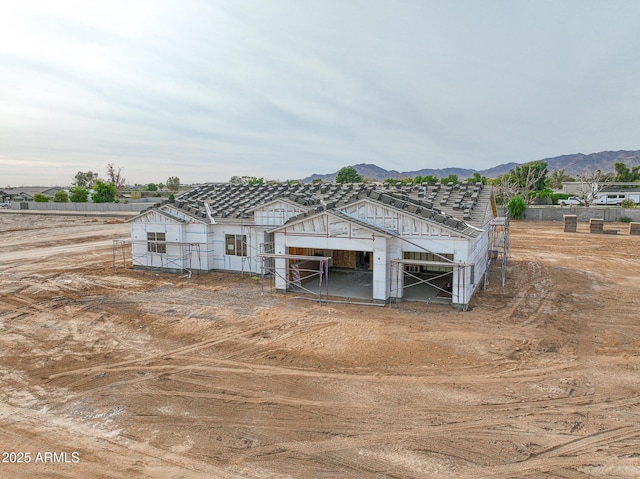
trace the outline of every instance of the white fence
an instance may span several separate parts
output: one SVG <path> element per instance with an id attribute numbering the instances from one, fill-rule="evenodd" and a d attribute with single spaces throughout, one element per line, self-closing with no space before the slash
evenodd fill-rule
<path id="1" fill-rule="evenodd" d="M 32 201 L 28 202 L 13 202 L 9 209 L 16 210 L 55 211 L 82 212 L 125 212 L 137 213 L 153 205 L 153 202 L 131 203 L 126 204 L 122 202 L 120 203 L 73 203 L 35 202 Z"/>
<path id="2" fill-rule="evenodd" d="M 609 206 L 593 206 L 587 207 L 581 206 L 573 207 L 543 206 L 529 205 L 525 211 L 523 219 L 537 221 L 563 221 L 563 215 L 577 215 L 578 221 L 587 222 L 591 219 L 602 219 L 608 222 L 614 222 L 619 220 L 624 217 L 629 218 L 634 222 L 640 222 L 640 207 L 636 208 L 624 208 Z"/>

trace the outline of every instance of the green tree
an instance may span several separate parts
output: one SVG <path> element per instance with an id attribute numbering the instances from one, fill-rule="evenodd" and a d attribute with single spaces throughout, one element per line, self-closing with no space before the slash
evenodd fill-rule
<path id="1" fill-rule="evenodd" d="M 98 173 L 95 173 L 91 171 L 83 172 L 79 170 L 75 176 L 74 176 L 72 184 L 77 187 L 92 188 L 94 184 L 98 177 Z"/>
<path id="2" fill-rule="evenodd" d="M 95 203 L 110 203 L 115 202 L 117 195 L 117 189 L 114 183 L 107 183 L 97 180 L 94 186 L 94 192 L 91 197 Z"/>
<path id="3" fill-rule="evenodd" d="M 413 183 L 413 178 L 409 177 L 405 178 L 387 178 L 383 180 L 383 183 L 388 183 L 392 185 L 394 185 L 400 182 L 403 186 L 408 185 L 412 185 Z"/>
<path id="4" fill-rule="evenodd" d="M 614 167 L 616 174 L 614 181 L 617 182 L 635 182 L 640 180 L 640 165 L 634 166 L 630 169 L 622 162 L 614 162 Z"/>
<path id="5" fill-rule="evenodd" d="M 33 198 L 35 202 L 48 202 L 50 201 L 50 197 L 41 193 L 36 193 Z"/>
<path id="6" fill-rule="evenodd" d="M 424 183 L 434 184 L 439 182 L 439 179 L 433 175 L 426 175 L 424 176 L 417 176 L 413 179 L 413 183 L 414 185 L 418 185 Z"/>
<path id="7" fill-rule="evenodd" d="M 180 186 L 180 179 L 176 176 L 170 176 L 167 180 L 165 185 L 167 189 L 174 192 L 179 190 Z"/>
<path id="8" fill-rule="evenodd" d="M 445 177 L 440 180 L 443 185 L 445 185 L 449 183 L 456 184 L 458 184 L 459 180 L 457 175 L 453 174 L 451 174 L 446 177 Z"/>
<path id="9" fill-rule="evenodd" d="M 69 201 L 69 196 L 67 192 L 63 190 L 60 190 L 55 193 L 53 200 L 54 202 L 65 203 Z"/>
<path id="10" fill-rule="evenodd" d="M 321 184 L 325 182 L 320 178 L 316 178 L 312 180 L 312 184 Z"/>
<path id="11" fill-rule="evenodd" d="M 547 186 L 553 189 L 558 190 L 562 189 L 563 183 L 573 181 L 573 179 L 567 174 L 565 169 L 556 169 L 549 175 L 546 181 Z"/>
<path id="12" fill-rule="evenodd" d="M 535 191 L 540 191 L 545 189 L 547 169 L 547 163 L 541 160 L 531 162 L 518 166 L 510 171 L 508 175 L 510 182 L 514 184 L 518 193 L 522 196 L 526 203 L 529 204 L 535 196 Z"/>
<path id="13" fill-rule="evenodd" d="M 474 172 L 472 176 L 466 179 L 467 182 L 477 183 L 481 183 L 484 185 L 488 184 L 487 183 L 487 178 L 483 176 L 478 172 Z"/>
<path id="14" fill-rule="evenodd" d="M 351 167 L 352 166 L 348 166 L 340 169 L 336 176 L 336 183 L 360 183 L 364 180 L 358 173 L 355 168 Z"/>
<path id="15" fill-rule="evenodd" d="M 145 191 L 157 191 L 159 186 L 154 183 L 150 183 L 145 187 Z"/>
<path id="16" fill-rule="evenodd" d="M 69 198 L 71 202 L 78 203 L 88 202 L 89 192 L 86 188 L 79 186 L 73 188 L 69 189 L 71 194 Z"/>
<path id="17" fill-rule="evenodd" d="M 548 171 L 546 162 L 539 160 L 520 165 L 510 171 L 510 174 L 515 182 L 522 188 L 529 192 L 541 190 L 545 189 L 546 177 Z"/>
<path id="18" fill-rule="evenodd" d="M 510 217 L 517 220 L 521 219 L 526 209 L 526 204 L 524 200 L 521 196 L 514 196 L 509 200 L 507 204 L 507 208 L 509 212 Z"/>

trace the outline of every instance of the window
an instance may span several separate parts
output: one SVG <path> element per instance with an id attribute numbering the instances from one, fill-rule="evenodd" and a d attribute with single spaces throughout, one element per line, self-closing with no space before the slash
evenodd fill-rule
<path id="1" fill-rule="evenodd" d="M 164 232 L 147 232 L 147 248 L 148 252 L 157 253 L 166 253 L 166 236 Z"/>
<path id="2" fill-rule="evenodd" d="M 225 235 L 225 255 L 247 256 L 246 251 L 246 235 Z"/>

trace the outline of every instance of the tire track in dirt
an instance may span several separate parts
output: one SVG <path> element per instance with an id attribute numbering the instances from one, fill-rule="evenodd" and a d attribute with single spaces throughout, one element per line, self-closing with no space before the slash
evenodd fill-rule
<path id="1" fill-rule="evenodd" d="M 174 356 L 178 356 L 184 353 L 189 353 L 204 349 L 237 338 L 254 334 L 286 323 L 286 319 L 248 330 L 232 333 L 221 338 L 217 337 L 204 340 L 191 345 L 185 346 L 160 353 L 129 360 L 113 363 L 100 367 L 96 366 L 77 369 L 55 374 L 49 376 L 48 381 L 67 376 L 90 374 L 97 371 L 121 371 L 123 366 L 148 362 L 159 359 L 169 360 Z"/>
<path id="2" fill-rule="evenodd" d="M 453 375 L 447 376 L 422 374 L 418 375 L 406 374 L 402 375 L 392 374 L 322 371 L 293 367 L 275 366 L 243 361 L 238 361 L 214 358 L 210 358 L 204 360 L 200 359 L 201 364 L 191 364 L 179 367 L 181 371 L 220 372 L 228 371 L 237 374 L 260 374 L 268 376 L 288 376 L 337 379 L 356 379 L 362 381 L 374 381 L 379 382 L 381 378 L 393 382 L 425 382 L 429 384 L 474 384 L 501 383 L 506 379 L 516 382 L 529 382 L 541 377 L 548 378 L 550 373 L 563 372 L 575 369 L 575 365 L 560 364 L 553 366 L 523 370 L 518 373 L 511 371 L 507 374 L 502 375 L 498 373 L 467 375 Z M 142 358 L 119 363 L 115 363 L 102 368 L 95 367 L 64 372 L 48 377 L 53 379 L 67 375 L 75 375 L 102 370 L 114 372 L 135 371 L 160 371 L 164 369 L 174 369 L 176 365 L 150 365 L 137 367 L 123 366 L 119 365 L 133 364 L 152 360 L 148 358 Z M 166 356 L 171 356 L 162 359 L 174 359 L 175 353 Z M 205 363 L 213 363 L 218 366 L 209 366 Z M 202 348 L 213 344 L 203 344 Z M 234 338 L 245 334 L 237 334 Z"/>
<path id="3" fill-rule="evenodd" d="M 253 334 L 271 327 L 267 325 L 240 333 L 229 334 L 225 337 L 212 340 L 206 340 L 191 346 L 176 349 L 165 354 L 160 354 L 97 367 L 83 368 L 47 376 L 47 383 L 55 382 L 56 386 L 70 389 L 77 388 L 94 379 L 87 376 L 105 373 L 137 373 L 170 374 L 174 375 L 197 372 L 202 375 L 208 373 L 221 374 L 225 373 L 258 375 L 268 377 L 293 377 L 323 379 L 353 380 L 378 383 L 382 377 L 378 374 L 361 374 L 350 372 L 338 372 L 322 371 L 280 366 L 273 366 L 244 361 L 237 361 L 214 358 L 199 359 L 196 364 L 158 364 L 136 365 L 142 363 L 151 363 L 155 360 L 161 359 L 163 363 L 168 360 L 182 360 L 179 352 L 191 352 L 204 349 L 240 337 Z M 443 385 L 452 384 L 477 384 L 500 383 L 507 379 L 517 383 L 533 381 L 539 377 L 549 378 L 549 373 L 564 372 L 569 368 L 565 364 L 530 370 L 517 373 L 510 371 L 503 376 L 493 373 L 489 375 L 453 375 L 448 377 L 420 375 L 385 375 L 384 380 L 394 383 L 423 383 Z M 148 381 L 151 377 L 141 376 L 124 382 L 131 384 L 138 382 Z M 106 386 L 91 387 L 83 391 L 83 395 L 89 394 L 93 390 L 100 390 Z M 78 376 L 84 376 L 75 380 L 71 378 Z"/>
<path id="4" fill-rule="evenodd" d="M 9 262 L 18 262 L 22 263 L 31 260 L 40 260 L 54 256 L 76 253 L 85 253 L 89 251 L 112 246 L 113 241 L 110 239 L 87 243 L 83 243 L 68 245 L 38 248 L 31 250 L 19 251 L 15 252 L 0 253 L 0 262 L 6 264 Z"/>
<path id="5" fill-rule="evenodd" d="M 108 477 L 115 479 L 129 479 L 133 477 L 143 477 L 156 478 L 177 477 L 227 479 L 246 479 L 222 467 L 188 456 L 157 448 L 122 435 L 116 438 L 109 437 L 113 434 L 80 424 L 75 424 L 73 437 L 57 429 L 61 419 L 48 413 L 29 414 L 25 410 L 2 404 L 0 408 L 0 416 L 11 417 L 13 421 L 9 427 L 3 427 L 0 437 L 10 434 L 14 437 L 14 445 L 22 445 L 22 449 L 30 451 L 51 450 L 43 444 L 59 444 L 55 450 L 80 451 L 80 464 L 56 464 L 56 470 L 63 468 L 75 477 L 105 477 L 106 470 L 105 465 L 110 464 Z M 57 473 L 51 471 L 45 476 L 21 464 L 17 468 L 2 464 L 5 477 L 24 478 L 41 477 L 59 477 Z M 114 463 L 114 457 L 119 459 Z"/>
<path id="6" fill-rule="evenodd" d="M 558 248 L 531 242 L 535 251 L 522 255 L 541 268 L 513 267 L 504 295 L 478 293 L 478 306 L 468 315 L 450 315 L 444 309 L 400 306 L 394 311 L 380 308 L 368 315 L 351 306 L 317 309 L 281 301 L 275 309 L 249 317 L 243 303 L 257 303 L 259 298 L 231 281 L 201 276 L 175 293 L 160 294 L 178 284 L 150 273 L 124 272 L 131 290 L 110 289 L 87 273 L 87 290 L 54 292 L 70 299 L 53 302 L 53 283 L 33 297 L 36 268 L 65 268 L 81 254 L 45 261 L 29 260 L 22 277 L 1 285 L 5 291 L 22 282 L 31 285 L 16 296 L 37 300 L 42 312 L 17 301 L 10 306 L 25 313 L 27 321 L 2 321 L 4 327 L 12 327 L 25 341 L 8 344 L 1 370 L 8 404 L 23 405 L 5 437 L 13 443 L 60 448 L 80 440 L 86 454 L 86 477 L 238 477 L 259 479 L 288 477 L 419 478 L 470 477 L 529 478 L 637 477 L 613 474 L 612 464 L 627 457 L 630 470 L 636 464 L 640 399 L 635 395 L 639 368 L 634 311 L 638 302 L 633 283 L 612 287 L 599 280 L 592 284 L 585 272 L 578 294 L 565 285 L 573 273 L 554 269 L 563 256 L 548 257 Z M 48 309 L 62 303 L 72 307 L 55 311 L 64 332 L 52 334 L 40 328 Z M 596 238 L 604 246 L 591 261 L 607 265 L 615 244 Z M 111 248 L 91 251 L 106 271 Z M 435 348 L 416 356 L 413 341 L 433 342 Z M 78 477 L 78 470 L 49 470 L 60 478 Z M 136 291 L 135 305 L 151 304 L 147 310 L 120 299 Z M 216 315 L 224 319 L 209 324 L 194 316 Z M 178 296 L 184 307 L 164 316 Z M 113 443 L 89 436 L 93 423 L 98 437 L 105 433 Z M 208 296 L 218 305 L 217 311 L 206 309 Z M 60 362 L 41 362 L 50 351 Z M 117 408 L 122 413 L 110 419 L 103 413 Z M 508 314 L 511 296 L 521 303 Z M 84 340 L 92 354 L 82 358 Z M 139 340 L 129 341 L 143 324 Z M 184 314 L 193 298 L 193 314 Z M 556 235 L 561 248 L 568 238 Z M 456 354 L 446 347 L 455 341 Z M 570 258 L 572 269 L 581 258 Z M 264 325 L 267 329 L 244 335 Z M 578 255 L 594 254 L 583 248 Z M 611 315 L 594 318 L 602 311 Z"/>
<path id="7" fill-rule="evenodd" d="M 490 468 L 492 476 L 497 479 L 512 479 L 514 474 L 533 473 L 548 473 L 556 470 L 560 467 L 577 467 L 592 464 L 595 460 L 586 453 L 592 453 L 599 447 L 609 447 L 613 444 L 629 440 L 634 440 L 633 444 L 637 445 L 640 438 L 640 426 L 622 426 L 615 428 L 595 433 L 554 446 L 531 456 L 524 461 Z M 579 457 L 571 457 L 579 454 Z"/>

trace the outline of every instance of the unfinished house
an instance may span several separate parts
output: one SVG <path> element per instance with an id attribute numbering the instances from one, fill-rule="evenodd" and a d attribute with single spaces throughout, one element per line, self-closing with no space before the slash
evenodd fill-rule
<path id="1" fill-rule="evenodd" d="M 465 309 L 486 273 L 489 259 L 490 225 L 496 213 L 491 189 L 475 183 L 463 183 L 458 185 L 426 184 L 420 186 L 349 184 L 286 184 L 264 185 L 208 184 L 200 186 L 169 202 L 153 206 L 130 220 L 133 268 L 178 272 L 231 271 L 249 273 L 267 279 L 276 291 L 298 291 L 314 294 L 386 302 L 404 299 L 450 303 Z"/>

